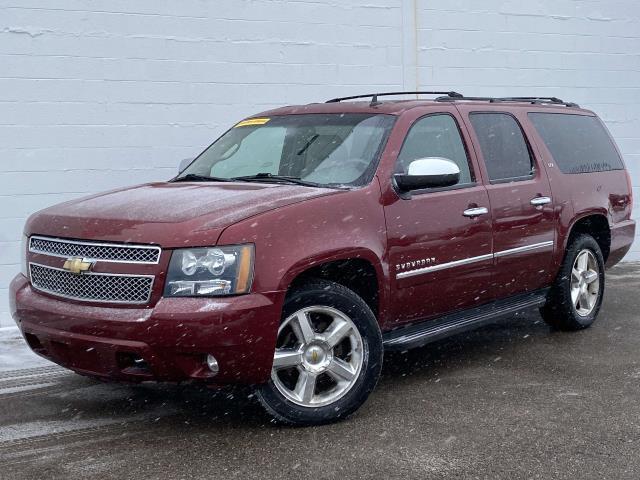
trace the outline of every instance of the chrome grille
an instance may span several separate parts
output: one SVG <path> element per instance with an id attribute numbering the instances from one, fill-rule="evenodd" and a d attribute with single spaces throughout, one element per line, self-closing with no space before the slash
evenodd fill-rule
<path id="1" fill-rule="evenodd" d="M 142 304 L 148 303 L 150 299 L 154 280 L 154 276 L 86 273 L 81 275 L 76 275 L 61 269 L 30 263 L 30 269 L 31 283 L 34 288 L 43 292 L 70 299 L 95 302 Z"/>
<path id="2" fill-rule="evenodd" d="M 117 244 L 109 244 L 90 242 L 65 240 L 52 238 L 33 236 L 30 240 L 29 248 L 30 252 L 65 258 L 74 257 L 78 257 L 107 262 L 145 264 L 156 264 L 159 262 L 161 251 L 160 247 Z"/>

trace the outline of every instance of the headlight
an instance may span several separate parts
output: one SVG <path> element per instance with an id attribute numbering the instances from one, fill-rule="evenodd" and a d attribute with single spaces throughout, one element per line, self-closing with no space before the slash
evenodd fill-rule
<path id="1" fill-rule="evenodd" d="M 253 278 L 254 249 L 253 245 L 237 245 L 206 248 L 186 249 L 180 249 L 173 252 L 169 267 L 164 295 L 168 297 L 205 297 L 240 294 L 249 292 Z"/>
<path id="2" fill-rule="evenodd" d="M 29 277 L 28 273 L 27 260 L 27 254 L 29 243 L 29 238 L 23 235 L 22 239 L 21 250 L 21 272 L 25 277 Z"/>

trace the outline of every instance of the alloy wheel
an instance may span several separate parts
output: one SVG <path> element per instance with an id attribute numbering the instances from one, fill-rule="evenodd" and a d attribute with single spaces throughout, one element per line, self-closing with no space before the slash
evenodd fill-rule
<path id="1" fill-rule="evenodd" d="M 577 255 L 572 268 L 571 279 L 571 299 L 578 315 L 583 316 L 588 316 L 593 310 L 597 303 L 600 289 L 600 269 L 595 255 L 589 249 L 583 249 Z"/>
<path id="2" fill-rule="evenodd" d="M 306 407 L 320 407 L 333 403 L 346 395 L 356 382 L 361 372 L 364 356 L 364 344 L 358 329 L 350 318 L 338 309 L 322 306 L 313 306 L 299 310 L 285 319 L 279 330 L 271 377 L 276 388 L 286 399 L 298 405 Z"/>

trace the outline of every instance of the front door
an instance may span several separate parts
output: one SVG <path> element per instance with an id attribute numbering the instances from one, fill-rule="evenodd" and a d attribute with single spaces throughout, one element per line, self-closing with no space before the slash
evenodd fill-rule
<path id="1" fill-rule="evenodd" d="M 418 321 L 488 301 L 491 297 L 490 281 L 493 261 L 490 206 L 487 190 L 480 180 L 466 146 L 465 137 L 460 128 L 457 110 L 453 107 L 443 107 L 444 112 L 421 116 L 413 122 L 398 155 L 395 173 L 406 172 L 411 161 L 428 157 L 441 157 L 454 161 L 462 171 L 459 184 L 451 187 L 416 191 L 405 197 L 395 195 L 384 207 L 387 224 L 392 302 L 391 327 L 405 323 Z"/>
<path id="2" fill-rule="evenodd" d="M 495 260 L 494 275 L 492 281 L 496 297 L 500 298 L 541 288 L 550 283 L 552 253 L 554 248 L 555 226 L 553 200 L 550 185 L 542 165 L 537 160 L 533 150 L 517 118 L 512 114 L 502 111 L 473 111 L 471 106 L 461 106 L 467 124 L 475 136 L 474 143 L 478 145 L 485 170 L 486 183 L 491 209 L 493 228 L 493 244 Z"/>

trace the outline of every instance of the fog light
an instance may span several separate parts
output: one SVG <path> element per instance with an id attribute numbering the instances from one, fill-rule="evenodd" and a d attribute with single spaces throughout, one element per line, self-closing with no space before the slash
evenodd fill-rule
<path id="1" fill-rule="evenodd" d="M 217 361 L 213 355 L 209 354 L 208 354 L 206 359 L 207 365 L 211 372 L 215 373 L 216 375 L 219 371 L 219 365 Z"/>

